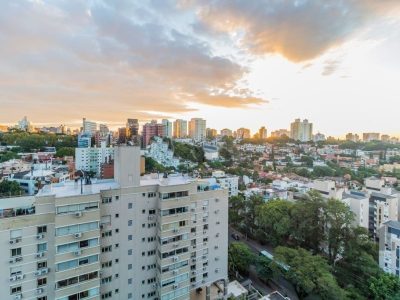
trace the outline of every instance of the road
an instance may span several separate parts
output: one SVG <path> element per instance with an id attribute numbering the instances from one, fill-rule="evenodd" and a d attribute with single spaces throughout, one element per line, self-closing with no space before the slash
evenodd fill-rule
<path id="1" fill-rule="evenodd" d="M 267 285 L 258 278 L 254 267 L 250 267 L 250 278 L 253 282 L 253 286 L 265 295 L 274 291 L 277 290 L 283 295 L 289 296 L 291 300 L 297 300 L 299 299 L 291 283 L 283 278 L 278 279 L 273 282 L 269 282 Z M 258 255 L 261 250 L 266 250 L 272 254 L 274 253 L 274 248 L 268 245 L 262 245 L 255 241 L 244 236 L 238 231 L 230 227 L 229 228 L 229 243 L 234 242 L 238 242 L 231 237 L 234 232 L 240 236 L 240 241 L 247 245 L 254 253 Z"/>

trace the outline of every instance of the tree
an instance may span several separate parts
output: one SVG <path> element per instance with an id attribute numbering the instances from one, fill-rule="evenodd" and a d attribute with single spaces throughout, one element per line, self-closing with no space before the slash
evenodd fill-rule
<path id="1" fill-rule="evenodd" d="M 340 201 L 335 199 L 329 199 L 325 208 L 325 215 L 327 226 L 327 231 L 328 251 L 329 259 L 330 263 L 333 263 L 341 249 L 344 249 L 345 244 L 347 243 L 350 237 L 350 233 L 352 224 L 354 220 L 354 213 L 352 213 L 347 205 Z"/>
<path id="2" fill-rule="evenodd" d="M 262 196 L 258 195 L 252 195 L 246 202 L 246 209 L 244 215 L 244 221 L 243 219 L 246 234 L 248 234 L 253 237 L 258 228 L 257 224 L 255 224 L 256 217 L 256 213 L 259 208 L 264 202 Z"/>
<path id="3" fill-rule="evenodd" d="M 13 181 L 3 180 L 4 181 L 0 182 L 0 195 L 13 196 L 20 195 L 24 193 L 24 191 L 17 182 Z"/>
<path id="4" fill-rule="evenodd" d="M 283 275 L 294 284 L 301 299 L 307 296 L 318 296 L 322 299 L 345 299 L 345 291 L 339 287 L 334 276 L 330 272 L 330 267 L 322 257 L 318 255 L 313 255 L 303 248 L 294 249 L 283 247 L 277 247 L 275 250 L 275 256 L 271 267 L 277 275 L 285 274 Z M 282 271 L 281 264 L 283 263 L 290 268 L 287 272 Z"/>
<path id="5" fill-rule="evenodd" d="M 250 263 L 254 262 L 255 256 L 254 254 L 246 244 L 239 242 L 234 242 L 229 245 L 228 252 L 228 269 L 233 272 L 237 271 L 242 274 L 248 274 Z"/>
<path id="6" fill-rule="evenodd" d="M 62 147 L 58 149 L 57 149 L 56 153 L 56 157 L 60 157 L 62 158 L 66 156 L 71 156 L 75 157 L 75 148 L 71 147 Z"/>
<path id="7" fill-rule="evenodd" d="M 369 290 L 370 294 L 373 298 L 377 300 L 396 299 L 400 299 L 400 282 L 399 278 L 387 273 L 381 272 L 378 277 L 372 277 L 369 281 Z"/>
<path id="8" fill-rule="evenodd" d="M 258 277 L 264 281 L 267 281 L 273 278 L 274 273 L 271 267 L 271 263 L 272 261 L 264 256 L 258 256 L 256 262 L 256 270 Z"/>
<path id="9" fill-rule="evenodd" d="M 325 200 L 322 197 L 318 191 L 310 191 L 305 198 L 297 201 L 292 210 L 293 224 L 293 236 L 297 244 L 316 253 L 320 252 L 320 247 L 325 238 L 325 224 L 326 226 L 324 211 L 326 204 Z"/>
<path id="10" fill-rule="evenodd" d="M 264 204 L 259 207 L 256 213 L 256 217 L 257 223 L 264 232 L 266 239 L 274 245 L 274 246 L 287 244 L 286 243 L 292 231 L 292 226 L 291 211 L 293 207 L 293 203 L 283 200 L 271 200 Z"/>
<path id="11" fill-rule="evenodd" d="M 237 228 L 243 227 L 244 215 L 246 207 L 246 201 L 244 197 L 240 195 L 236 196 L 231 196 L 229 199 L 229 224 Z"/>

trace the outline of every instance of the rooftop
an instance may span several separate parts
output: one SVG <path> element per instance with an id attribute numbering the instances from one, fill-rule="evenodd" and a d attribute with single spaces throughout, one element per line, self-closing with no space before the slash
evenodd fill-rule
<path id="1" fill-rule="evenodd" d="M 389 227 L 393 228 L 398 229 L 400 230 L 400 222 L 398 221 L 390 220 L 384 223 L 385 224 Z"/>

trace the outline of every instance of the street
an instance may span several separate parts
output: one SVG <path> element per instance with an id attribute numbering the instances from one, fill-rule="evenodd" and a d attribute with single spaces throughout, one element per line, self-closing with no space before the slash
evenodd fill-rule
<path id="1" fill-rule="evenodd" d="M 255 288 L 265 295 L 277 290 L 283 295 L 290 297 L 291 300 L 297 300 L 299 299 L 294 289 L 292 284 L 282 277 L 266 284 L 258 278 L 254 266 L 251 266 L 249 274 L 249 277 L 252 281 Z M 272 246 L 266 245 L 262 245 L 255 241 L 246 237 L 238 231 L 230 227 L 229 228 L 229 243 L 236 242 L 241 242 L 245 244 L 258 256 L 261 250 L 266 250 L 272 254 L 275 252 Z M 237 234 L 240 238 L 240 240 L 236 240 L 231 237 L 233 233 Z"/>

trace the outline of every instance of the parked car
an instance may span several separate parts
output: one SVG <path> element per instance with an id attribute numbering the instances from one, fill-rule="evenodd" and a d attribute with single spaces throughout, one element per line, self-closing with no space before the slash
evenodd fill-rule
<path id="1" fill-rule="evenodd" d="M 240 240 L 240 238 L 238 234 L 234 233 L 231 235 L 234 240 Z"/>

